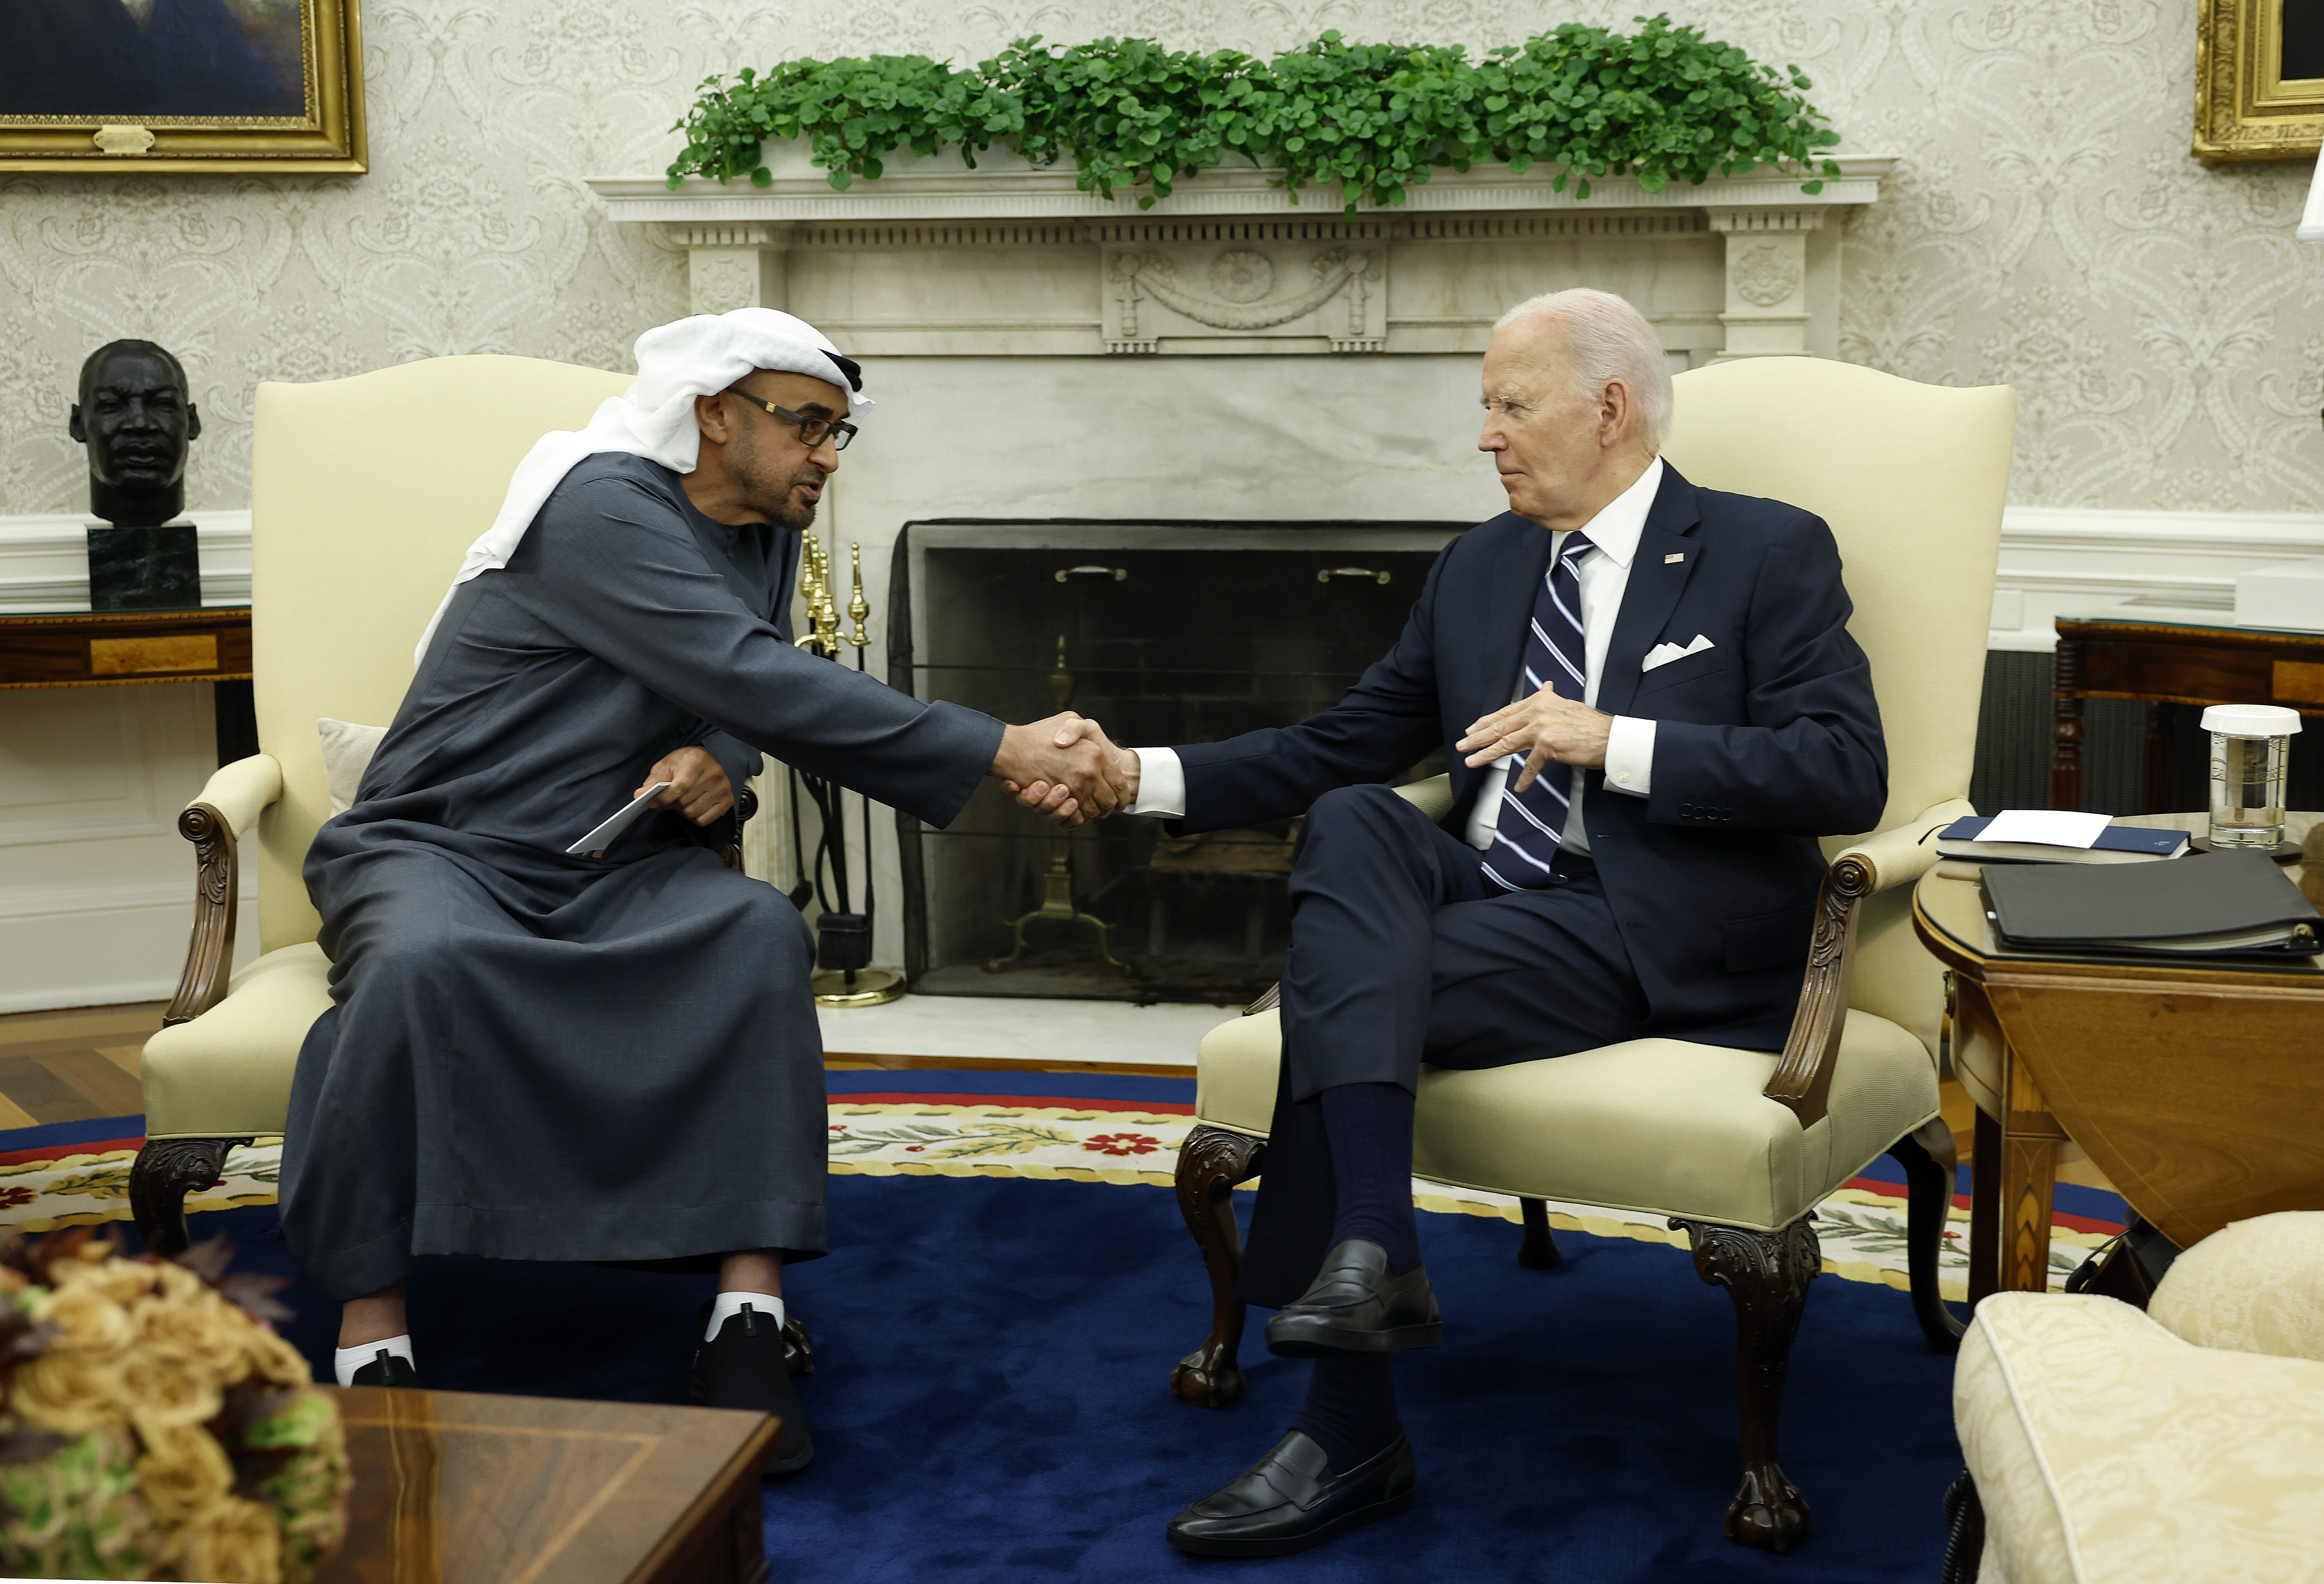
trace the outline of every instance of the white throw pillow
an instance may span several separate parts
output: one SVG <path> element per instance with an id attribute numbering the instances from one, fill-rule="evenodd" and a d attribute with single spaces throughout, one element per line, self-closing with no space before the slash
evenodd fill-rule
<path id="1" fill-rule="evenodd" d="M 387 728 L 321 718 L 317 721 L 327 792 L 334 817 L 351 809 L 366 770 Z"/>

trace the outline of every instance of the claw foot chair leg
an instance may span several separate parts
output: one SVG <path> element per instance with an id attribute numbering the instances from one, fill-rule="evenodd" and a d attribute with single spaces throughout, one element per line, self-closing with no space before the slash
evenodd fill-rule
<path id="1" fill-rule="evenodd" d="M 1788 1360 L 1810 1283 L 1821 1270 L 1821 1246 L 1808 1218 L 1772 1233 L 1675 1219 L 1671 1227 L 1688 1231 L 1698 1274 L 1709 1283 L 1726 1286 L 1736 1306 L 1738 1323 L 1738 1373 L 1743 1469 L 1741 1484 L 1725 1515 L 1726 1538 L 1753 1549 L 1784 1552 L 1805 1536 L 1809 1508 L 1777 1461 L 1777 1422 Z"/>
<path id="2" fill-rule="evenodd" d="M 1525 1268 L 1542 1271 L 1555 1268 L 1562 1264 L 1562 1255 L 1548 1224 L 1545 1202 L 1538 1199 L 1519 1198 L 1524 1233 L 1517 1261 Z"/>
<path id="3" fill-rule="evenodd" d="M 1177 1398 L 1198 1406 L 1223 1409 L 1243 1395 L 1247 1381 L 1236 1360 L 1246 1316 L 1239 1288 L 1242 1250 L 1231 1199 L 1232 1187 L 1258 1173 L 1265 1140 L 1198 1125 L 1182 1144 L 1176 1176 L 1176 1198 L 1186 1225 L 1203 1255 L 1212 1287 L 1214 1311 L 1212 1331 L 1201 1346 L 1175 1366 L 1170 1388 Z"/>
<path id="4" fill-rule="evenodd" d="M 183 1202 L 189 1192 L 209 1188 L 220 1180 L 226 1157 L 231 1147 L 254 1142 L 248 1137 L 224 1138 L 150 1140 L 143 1145 L 132 1167 L 129 1192 L 134 1220 L 149 1251 L 166 1258 L 182 1253 L 189 1245 Z"/>
<path id="5" fill-rule="evenodd" d="M 1908 1190 L 1907 1253 L 1911 1295 L 1917 1319 L 1932 1350 L 1946 1357 L 1957 1354 L 1965 1325 L 1950 1309 L 1939 1292 L 1939 1261 L 1958 1168 L 1950 1130 L 1941 1119 L 1897 1141 L 1887 1153 L 1904 1171 Z"/>

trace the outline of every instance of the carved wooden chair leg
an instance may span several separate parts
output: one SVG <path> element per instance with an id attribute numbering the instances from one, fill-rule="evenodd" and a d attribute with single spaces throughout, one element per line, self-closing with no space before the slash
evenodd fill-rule
<path id="1" fill-rule="evenodd" d="M 1784 1552 L 1806 1534 L 1810 1510 L 1798 1490 L 1786 1479 L 1777 1461 L 1777 1422 L 1787 1366 L 1809 1284 L 1821 1271 L 1821 1246 L 1808 1217 L 1772 1234 L 1674 1218 L 1670 1224 L 1689 1233 L 1697 1271 L 1706 1283 L 1726 1286 L 1736 1306 L 1738 1323 L 1738 1381 L 1741 1422 L 1743 1478 L 1724 1518 L 1725 1537 L 1749 1548 Z"/>
<path id="2" fill-rule="evenodd" d="M 167 1258 L 185 1251 L 190 1241 L 185 1220 L 184 1200 L 189 1192 L 211 1187 L 222 1178 L 225 1157 L 233 1146 L 253 1143 L 250 1137 L 148 1140 L 141 1149 L 132 1167 L 129 1193 L 134 1220 L 149 1251 Z"/>
<path id="3" fill-rule="evenodd" d="M 1907 1255 L 1912 1300 L 1917 1318 L 1931 1349 L 1945 1356 L 1956 1354 L 1966 1325 L 1948 1308 L 1939 1292 L 1939 1261 L 1958 1169 L 1950 1128 L 1940 1119 L 1897 1141 L 1886 1153 L 1904 1170 L 1908 1190 Z"/>
<path id="4" fill-rule="evenodd" d="M 1231 1198 L 1232 1187 L 1258 1173 L 1265 1140 L 1199 1125 L 1189 1134 L 1181 1148 L 1176 1179 L 1177 1200 L 1187 1226 L 1204 1260 L 1213 1296 L 1213 1327 L 1203 1345 L 1176 1365 L 1170 1388 L 1179 1399 L 1202 1407 L 1224 1408 L 1243 1395 L 1247 1381 L 1236 1360 L 1246 1316 L 1239 1288 L 1242 1250 Z"/>
<path id="5" fill-rule="evenodd" d="M 1524 1234 L 1517 1262 L 1527 1269 L 1545 1270 L 1554 1268 L 1562 1264 L 1562 1256 L 1548 1223 L 1545 1200 L 1521 1197 L 1519 1201 L 1523 1221 Z"/>

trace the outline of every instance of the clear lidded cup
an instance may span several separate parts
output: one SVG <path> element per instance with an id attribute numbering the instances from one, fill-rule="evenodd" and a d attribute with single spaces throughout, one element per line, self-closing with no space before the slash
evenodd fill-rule
<path id="1" fill-rule="evenodd" d="M 2209 842 L 2214 848 L 2273 849 L 2284 841 L 2284 792 L 2290 736 L 2301 729 L 2301 717 L 2297 709 L 2272 705 L 2216 705 L 2206 708 L 2200 721 L 2203 729 L 2211 734 Z"/>

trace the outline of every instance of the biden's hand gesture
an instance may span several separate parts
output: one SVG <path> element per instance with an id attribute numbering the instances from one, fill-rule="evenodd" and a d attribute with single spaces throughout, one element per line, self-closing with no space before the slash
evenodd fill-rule
<path id="1" fill-rule="evenodd" d="M 1517 753 L 1526 757 L 1511 790 L 1521 792 L 1530 788 L 1544 764 L 1553 760 L 1568 765 L 1602 767 L 1613 718 L 1546 688 L 1476 720 L 1454 746 L 1465 755 L 1463 763 L 1471 768 L 1485 766 Z"/>

